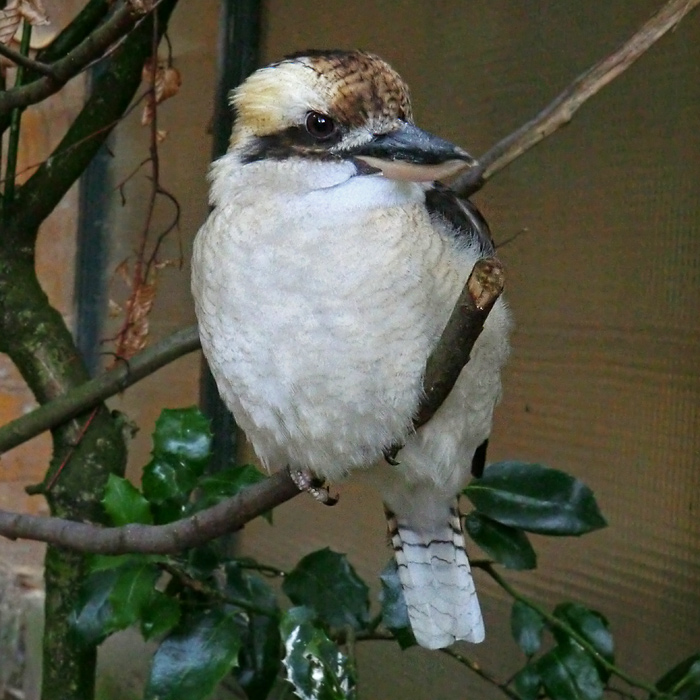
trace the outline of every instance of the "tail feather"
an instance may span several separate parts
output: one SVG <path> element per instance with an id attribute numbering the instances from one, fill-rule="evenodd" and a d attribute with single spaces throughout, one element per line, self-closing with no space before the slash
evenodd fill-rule
<path id="1" fill-rule="evenodd" d="M 397 563 L 399 577 L 402 585 L 413 632 L 418 643 L 425 648 L 436 649 L 448 646 L 457 640 L 464 640 L 476 643 L 484 640 L 484 625 L 467 556 L 458 511 L 452 507 L 445 519 L 444 526 L 434 526 L 426 531 L 387 510 L 389 532 Z"/>

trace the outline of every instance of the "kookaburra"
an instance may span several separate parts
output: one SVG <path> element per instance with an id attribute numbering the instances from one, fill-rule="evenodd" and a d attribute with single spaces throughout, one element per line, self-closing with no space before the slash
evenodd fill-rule
<path id="1" fill-rule="evenodd" d="M 437 182 L 473 161 L 464 150 L 413 125 L 408 88 L 399 75 L 378 56 L 359 51 L 311 52 L 293 56 L 257 71 L 231 94 L 236 116 L 229 151 L 211 166 L 211 214 L 197 235 L 192 264 L 192 286 L 203 349 L 221 395 L 265 466 L 303 468 L 332 482 L 361 475 L 379 490 L 389 516 L 390 532 L 413 631 L 421 646 L 439 649 L 457 640 L 482 641 L 485 632 L 465 549 L 456 498 L 468 476 L 474 453 L 490 434 L 493 411 L 501 393 L 500 372 L 508 353 L 509 316 L 502 300 L 497 301 L 454 388 L 432 419 L 417 431 L 411 425 L 421 399 L 426 362 L 476 261 L 494 253 L 486 224 L 474 206 Z M 405 445 L 392 461 L 382 456 L 394 445 Z"/>

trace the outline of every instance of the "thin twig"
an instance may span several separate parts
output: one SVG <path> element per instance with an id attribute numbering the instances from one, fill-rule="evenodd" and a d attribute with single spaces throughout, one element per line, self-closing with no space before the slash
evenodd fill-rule
<path id="1" fill-rule="evenodd" d="M 12 111 L 8 141 L 7 160 L 5 174 L 5 186 L 3 198 L 5 215 L 9 217 L 14 201 L 15 193 L 16 168 L 19 149 L 20 132 L 22 109 L 17 108 Z M 26 19 L 23 24 L 20 49 L 21 55 L 29 54 L 32 26 Z M 17 68 L 15 86 L 22 86 L 25 70 L 23 66 Z"/>
<path id="2" fill-rule="evenodd" d="M 95 30 L 63 58 L 51 64 L 52 76 L 45 75 L 29 84 L 0 93 L 0 116 L 16 108 L 23 108 L 41 101 L 60 90 L 66 83 L 84 70 L 93 61 L 104 53 L 109 47 L 131 31 L 136 24 L 154 9 L 145 10 L 143 3 L 134 3 L 130 0 L 125 0 L 111 16 L 108 20 Z"/>
<path id="3" fill-rule="evenodd" d="M 23 68 L 35 71 L 40 74 L 54 79 L 58 79 L 53 69 L 50 65 L 35 60 L 22 53 L 11 48 L 0 41 L 0 54 L 17 65 Z"/>
<path id="4" fill-rule="evenodd" d="M 178 331 L 131 358 L 128 362 L 121 362 L 112 370 L 72 390 L 68 393 L 1 427 L 0 428 L 0 455 L 47 430 L 59 425 L 94 407 L 106 399 L 122 391 L 167 364 L 184 355 L 199 349 L 200 343 L 196 325 Z"/>
<path id="5" fill-rule="evenodd" d="M 655 686 L 645 682 L 636 680 L 607 659 L 587 640 L 566 623 L 518 591 L 499 574 L 491 563 L 480 563 L 472 562 L 473 568 L 479 568 L 484 571 L 515 600 L 520 601 L 535 611 L 547 622 L 549 626 L 561 630 L 575 641 L 582 647 L 602 666 L 612 674 L 624 681 L 630 686 L 644 690 L 652 697 L 663 696 Z"/>
<path id="6" fill-rule="evenodd" d="M 621 47 L 580 75 L 553 101 L 533 119 L 529 121 L 487 151 L 478 161 L 477 165 L 459 177 L 451 186 L 462 196 L 467 197 L 480 189 L 491 177 L 538 143 L 569 122 L 577 110 L 589 99 L 628 68 L 668 31 L 676 27 L 683 18 L 699 4 L 700 0 L 670 0 Z"/>
<path id="7" fill-rule="evenodd" d="M 467 667 L 485 681 L 500 689 L 505 695 L 513 700 L 523 700 L 519 694 L 506 683 L 501 682 L 489 672 L 483 669 L 479 663 L 448 647 L 440 649 L 442 653 L 456 660 Z"/>

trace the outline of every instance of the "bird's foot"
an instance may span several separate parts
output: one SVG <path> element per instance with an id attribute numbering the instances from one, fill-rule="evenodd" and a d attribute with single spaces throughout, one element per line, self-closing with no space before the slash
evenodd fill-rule
<path id="1" fill-rule="evenodd" d="M 303 468 L 293 468 L 289 467 L 288 469 L 290 476 L 300 491 L 305 491 L 311 495 L 315 500 L 327 506 L 334 506 L 339 500 L 338 496 L 332 496 L 328 487 L 323 480 L 314 475 L 310 470 Z"/>

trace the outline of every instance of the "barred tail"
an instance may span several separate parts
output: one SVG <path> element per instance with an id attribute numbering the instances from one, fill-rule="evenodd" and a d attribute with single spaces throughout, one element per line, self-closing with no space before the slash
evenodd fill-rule
<path id="1" fill-rule="evenodd" d="M 427 528 L 402 517 L 398 517 L 387 509 L 387 517 L 390 536 L 396 559 L 413 632 L 418 643 L 425 648 L 436 649 L 448 646 L 458 639 L 476 643 L 484 640 L 484 625 L 466 552 L 458 511 L 454 506 L 445 512 L 444 525 L 433 525 Z"/>

